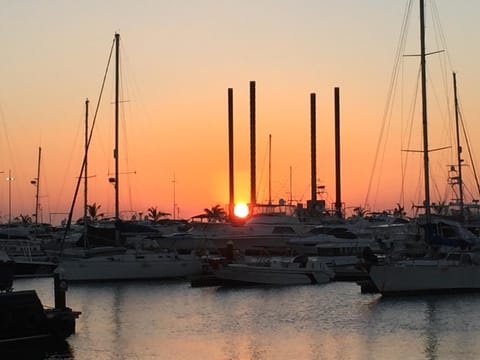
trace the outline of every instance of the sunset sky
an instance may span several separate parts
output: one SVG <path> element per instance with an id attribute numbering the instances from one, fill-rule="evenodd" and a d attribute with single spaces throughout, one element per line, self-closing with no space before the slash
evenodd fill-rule
<path id="1" fill-rule="evenodd" d="M 408 115 L 418 70 L 419 57 L 402 58 L 401 84 L 396 89 L 397 104 L 392 110 L 387 143 L 378 156 L 383 160 L 372 173 L 407 0 L 349 0 L 333 1 L 321 0 L 169 1 L 165 0 L 137 1 L 36 1 L 5 1 L 0 12 L 0 121 L 0 170 L 5 179 L 10 171 L 16 180 L 0 182 L 0 221 L 8 221 L 9 184 L 11 193 L 12 216 L 34 213 L 35 187 L 29 182 L 37 176 L 38 147 L 42 148 L 40 175 L 40 201 L 42 209 L 39 220 L 59 222 L 70 208 L 83 154 L 85 99 L 90 99 L 91 123 L 115 32 L 121 34 L 121 113 L 120 174 L 121 211 L 125 219 L 154 205 L 163 212 L 173 213 L 174 195 L 179 218 L 189 218 L 217 204 L 228 204 L 228 157 L 227 88 L 234 90 L 235 156 L 235 202 L 248 202 L 250 194 L 249 131 L 249 81 L 256 81 L 257 105 L 257 201 L 268 201 L 268 137 L 272 134 L 272 200 L 291 199 L 304 203 L 310 198 L 310 93 L 317 93 L 317 183 L 325 185 L 327 205 L 335 201 L 334 122 L 333 87 L 340 87 L 341 104 L 342 200 L 348 209 L 362 205 L 373 210 L 392 209 L 401 201 L 409 212 L 412 203 L 423 199 L 420 177 L 421 155 L 411 153 L 405 181 L 405 196 L 401 198 L 401 148 L 421 149 L 419 139 L 406 146 Z M 430 147 L 450 146 L 453 106 L 451 71 L 456 71 L 463 118 L 471 136 L 474 157 L 480 150 L 476 135 L 480 133 L 478 90 L 480 82 L 480 2 L 469 0 L 427 0 L 427 51 L 447 50 L 428 57 L 428 65 L 444 61 L 443 75 L 435 73 L 436 66 L 429 67 Z M 114 215 L 114 188 L 108 181 L 114 170 L 113 75 L 110 71 L 89 154 L 89 203 L 98 203 L 105 215 Z M 451 200 L 447 192 L 447 165 L 452 164 L 453 150 L 432 153 L 432 201 Z M 413 2 L 405 53 L 419 54 L 418 25 L 418 1 Z M 432 7 L 440 18 L 440 36 L 432 19 Z M 84 195 L 80 194 L 75 210 L 79 217 Z M 411 134 L 421 132 L 418 118 Z M 466 179 L 475 197 L 474 183 Z M 465 153 L 467 168 L 473 167 Z M 445 101 L 445 86 L 450 87 Z"/>

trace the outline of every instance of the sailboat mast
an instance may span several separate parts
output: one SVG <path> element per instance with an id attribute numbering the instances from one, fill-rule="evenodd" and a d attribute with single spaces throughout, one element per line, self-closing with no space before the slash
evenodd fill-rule
<path id="1" fill-rule="evenodd" d="M 422 97 L 422 113 L 423 135 L 423 144 L 424 166 L 424 175 L 425 197 L 424 201 L 426 220 L 429 224 L 431 215 L 430 202 L 430 194 L 429 171 L 429 157 L 428 136 L 427 113 L 427 102 L 426 79 L 426 61 L 425 38 L 425 27 L 424 0 L 420 0 L 420 36 L 421 56 L 420 54 L 421 62 L 421 75 Z"/>
<path id="2" fill-rule="evenodd" d="M 116 58 L 115 73 L 115 147 L 114 151 L 115 165 L 115 181 L 114 185 L 115 193 L 115 220 L 119 220 L 119 152 L 118 147 L 119 129 L 118 131 L 119 123 L 119 50 L 120 36 L 117 32 L 115 35 L 115 54 Z"/>
<path id="3" fill-rule="evenodd" d="M 269 195 L 269 205 L 273 204 L 272 203 L 271 186 L 271 150 L 272 136 L 273 135 L 269 134 L 269 189 L 268 187 Z"/>
<path id="4" fill-rule="evenodd" d="M 456 74 L 454 71 L 453 74 L 454 96 L 455 114 L 456 131 L 457 151 L 457 155 L 458 177 L 459 195 L 460 207 L 460 214 L 463 218 L 464 212 L 464 199 L 463 189 L 462 166 L 462 157 L 461 159 L 462 148 L 460 144 L 459 120 L 459 115 L 458 102 L 457 91 Z"/>
<path id="5" fill-rule="evenodd" d="M 88 229 L 87 231 L 88 202 L 88 171 L 87 173 L 88 168 L 87 163 L 88 165 L 88 147 L 89 127 L 88 123 L 89 111 L 89 102 L 88 97 L 85 102 L 85 142 L 84 165 L 84 239 L 86 246 L 87 237 Z"/>
<path id="6" fill-rule="evenodd" d="M 41 147 L 39 147 L 38 160 L 37 166 L 37 170 L 36 187 L 36 196 L 35 215 L 35 224 L 38 224 L 39 204 L 39 199 L 40 179 L 40 173 L 41 153 Z"/>

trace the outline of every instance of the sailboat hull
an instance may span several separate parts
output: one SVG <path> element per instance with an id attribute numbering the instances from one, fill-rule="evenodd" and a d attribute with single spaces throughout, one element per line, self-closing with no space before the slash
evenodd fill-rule
<path id="1" fill-rule="evenodd" d="M 93 258 L 63 259 L 56 270 L 60 272 L 63 279 L 69 281 L 103 281 L 124 280 L 163 279 L 187 277 L 195 275 L 201 274 L 202 270 L 202 264 L 200 258 L 192 256 L 152 254 L 137 256 L 133 254 L 120 254 L 122 255 L 91 257 Z"/>
<path id="2" fill-rule="evenodd" d="M 383 295 L 408 294 L 467 292 L 480 291 L 480 266 L 476 265 L 462 265 L 454 266 L 434 260 L 416 264 L 412 263 L 406 264 L 391 264 L 372 266 L 369 273 L 371 279 L 379 291 Z"/>

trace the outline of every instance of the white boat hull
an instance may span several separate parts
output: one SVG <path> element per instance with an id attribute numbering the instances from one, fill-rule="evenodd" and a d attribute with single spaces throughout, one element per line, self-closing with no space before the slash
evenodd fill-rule
<path id="1" fill-rule="evenodd" d="M 432 261 L 433 262 L 420 264 L 391 264 L 372 266 L 369 273 L 371 279 L 377 288 L 383 295 L 409 293 L 430 293 L 470 291 L 480 291 L 480 266 L 472 265 L 463 265 L 453 266 L 438 262 Z"/>
<path id="2" fill-rule="evenodd" d="M 290 268 L 276 268 L 266 267 L 244 264 L 229 264 L 221 267 L 215 271 L 215 276 L 228 283 L 262 284 L 265 285 L 297 285 L 320 284 L 329 282 L 332 276 L 332 272 L 320 269 Z"/>
<path id="3" fill-rule="evenodd" d="M 63 279 L 69 281 L 96 281 L 158 279 L 178 278 L 201 274 L 202 270 L 202 264 L 199 258 L 191 257 L 165 257 L 161 255 L 155 257 L 151 255 L 142 257 L 138 257 L 134 255 L 117 255 L 115 256 L 103 256 L 88 258 L 81 258 L 63 259 L 60 263 L 57 269 L 60 272 Z"/>

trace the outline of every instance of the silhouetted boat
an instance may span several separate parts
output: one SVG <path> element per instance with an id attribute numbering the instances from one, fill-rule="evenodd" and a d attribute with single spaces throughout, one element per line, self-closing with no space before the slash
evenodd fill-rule
<path id="1" fill-rule="evenodd" d="M 334 273 L 326 264 L 326 263 L 315 257 L 308 257 L 303 255 L 294 257 L 261 257 L 252 259 L 246 261 L 222 264 L 213 270 L 214 275 L 222 281 L 222 285 L 254 284 L 261 285 L 296 285 L 319 284 L 327 283 L 334 277 Z"/>
<path id="2" fill-rule="evenodd" d="M 54 340 L 63 340 L 75 332 L 76 319 L 80 316 L 80 312 L 74 311 L 66 306 L 65 294 L 66 290 L 66 283 L 57 275 L 54 280 L 55 304 L 54 308 L 45 308 L 42 304 L 35 290 L 15 291 L 8 289 L 0 294 L 0 349 L 12 346 L 22 346 L 26 343 L 31 343 L 38 344 L 47 341 Z"/>
<path id="3" fill-rule="evenodd" d="M 411 294 L 435 292 L 480 291 L 480 252 L 473 252 L 469 249 L 478 250 L 480 241 L 475 235 L 462 227 L 457 223 L 448 222 L 444 219 L 435 218 L 430 212 L 430 199 L 428 153 L 429 153 L 427 132 L 426 91 L 425 42 L 424 7 L 424 0 L 420 0 L 421 57 L 422 98 L 423 110 L 424 170 L 425 190 L 425 216 L 416 221 L 421 221 L 425 239 L 430 248 L 431 256 L 421 259 L 396 261 L 370 265 L 369 275 L 374 285 L 382 295 Z M 438 252 L 447 247 L 451 249 L 446 256 Z"/>
<path id="4" fill-rule="evenodd" d="M 87 226 L 87 241 L 83 243 L 90 243 L 89 238 L 95 247 L 80 249 L 64 249 L 62 254 L 59 258 L 58 270 L 62 273 L 63 278 L 69 281 L 96 281 L 119 280 L 161 279 L 183 277 L 200 274 L 202 270 L 201 258 L 193 252 L 186 254 L 180 254 L 176 251 L 150 250 L 141 249 L 141 246 L 130 249 L 125 248 L 125 240 L 121 235 L 127 233 L 141 244 L 143 236 L 148 233 L 159 233 L 155 229 L 144 225 L 121 221 L 119 217 L 119 197 L 118 140 L 116 136 L 114 156 L 116 161 L 115 172 L 115 177 L 108 180 L 115 186 L 115 217 L 113 222 L 98 222 Z M 115 83 L 116 94 L 115 105 L 115 131 L 118 135 L 118 104 L 119 74 L 116 70 Z M 120 34 L 115 34 L 114 44 L 115 48 L 115 63 L 118 70 L 119 60 Z M 68 221 L 71 223 L 71 213 Z M 82 169 L 86 166 L 84 161 Z"/>

